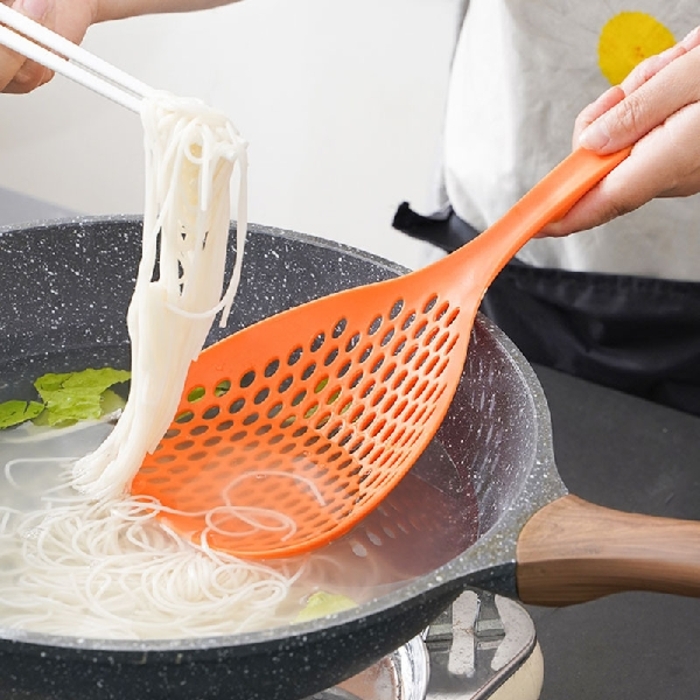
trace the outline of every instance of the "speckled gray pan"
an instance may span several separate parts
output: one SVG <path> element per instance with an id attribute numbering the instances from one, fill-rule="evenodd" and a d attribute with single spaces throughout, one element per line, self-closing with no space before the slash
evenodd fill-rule
<path id="1" fill-rule="evenodd" d="M 451 409 L 430 449 L 384 504 L 351 533 L 330 546 L 328 554 L 342 565 L 343 574 L 365 588 L 366 600 L 354 609 L 323 620 L 237 636 L 169 641 L 114 641 L 51 636 L 0 628 L 0 699 L 10 700 L 298 700 L 355 673 L 410 640 L 467 586 L 483 586 L 507 595 L 515 595 L 515 548 L 518 531 L 533 512 L 566 492 L 553 465 L 548 412 L 541 389 L 530 367 L 498 329 L 478 318 L 462 380 Z M 128 339 L 124 322 L 140 250 L 140 223 L 137 219 L 115 218 L 52 222 L 19 230 L 0 229 L 0 402 L 8 397 L 8 385 L 22 376 L 102 364 L 128 367 Z M 261 318 L 319 295 L 401 274 L 401 268 L 360 251 L 304 235 L 255 226 L 250 231 L 241 289 L 228 329 L 214 329 L 210 341 Z"/>

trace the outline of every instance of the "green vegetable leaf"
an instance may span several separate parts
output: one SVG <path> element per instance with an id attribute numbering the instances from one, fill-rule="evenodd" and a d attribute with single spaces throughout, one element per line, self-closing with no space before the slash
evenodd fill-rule
<path id="1" fill-rule="evenodd" d="M 103 416 L 114 413 L 119 410 L 123 409 L 125 407 L 126 403 L 125 399 L 115 392 L 110 389 L 106 389 L 101 396 L 101 415 Z"/>
<path id="2" fill-rule="evenodd" d="M 98 419 L 107 412 L 114 410 L 106 407 L 112 405 L 113 397 L 103 397 L 107 389 L 115 384 L 127 381 L 131 375 L 128 371 L 106 368 L 102 369 L 88 369 L 78 372 L 56 374 L 50 373 L 38 378 L 34 384 L 45 404 L 46 412 L 41 418 L 41 422 L 51 426 L 70 424 L 81 420 Z"/>
<path id="3" fill-rule="evenodd" d="M 0 404 L 0 429 L 9 428 L 35 418 L 45 409 L 42 403 L 33 401 L 11 400 Z"/>
<path id="4" fill-rule="evenodd" d="M 40 395 L 44 398 L 44 392 L 64 391 L 69 392 L 82 390 L 89 391 L 99 394 L 112 386 L 129 380 L 130 372 L 126 370 L 119 370 L 107 367 L 108 368 L 95 369 L 89 368 L 81 371 L 64 373 L 48 373 L 38 378 L 34 384 Z"/>
<path id="5" fill-rule="evenodd" d="M 356 606 L 355 602 L 345 595 L 328 593 L 323 591 L 318 591 L 310 595 L 304 608 L 300 611 L 295 619 L 296 622 L 308 621 L 314 619 L 327 616 Z"/>

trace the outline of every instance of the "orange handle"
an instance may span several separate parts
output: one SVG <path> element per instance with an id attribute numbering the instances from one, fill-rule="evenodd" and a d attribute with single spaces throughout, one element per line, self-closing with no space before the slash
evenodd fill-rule
<path id="1" fill-rule="evenodd" d="M 522 529 L 517 546 L 517 582 L 520 600 L 527 603 L 557 606 L 583 602 L 617 592 L 629 590 L 644 590 L 700 597 L 700 522 L 679 520 L 626 513 L 591 504 L 572 495 L 568 495 L 552 502 L 536 513 Z"/>
<path id="2" fill-rule="evenodd" d="M 627 157 L 632 147 L 604 156 L 579 147 L 546 175 L 497 221 L 469 243 L 448 257 L 451 261 L 452 273 L 464 276 L 467 287 L 487 288 L 500 271 L 524 245 L 546 225 L 561 218 L 575 203 Z M 468 279 L 473 275 L 476 279 Z"/>

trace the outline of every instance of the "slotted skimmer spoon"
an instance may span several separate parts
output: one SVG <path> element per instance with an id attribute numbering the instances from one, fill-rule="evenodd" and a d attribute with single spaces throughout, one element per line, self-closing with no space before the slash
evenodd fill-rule
<path id="1" fill-rule="evenodd" d="M 459 250 L 423 269 L 386 281 L 351 289 L 301 305 L 252 325 L 205 349 L 192 365 L 177 415 L 156 450 L 147 457 L 132 484 L 132 493 L 156 496 L 165 506 L 192 514 L 166 516 L 173 527 L 196 539 L 205 528 L 211 546 L 245 558 L 269 558 L 296 555 L 318 548 L 342 535 L 380 503 L 416 461 L 437 430 L 451 402 L 464 365 L 471 328 L 485 290 L 514 254 L 548 223 L 560 218 L 575 202 L 627 156 L 629 150 L 602 157 L 580 148 L 565 159 L 495 224 Z"/>

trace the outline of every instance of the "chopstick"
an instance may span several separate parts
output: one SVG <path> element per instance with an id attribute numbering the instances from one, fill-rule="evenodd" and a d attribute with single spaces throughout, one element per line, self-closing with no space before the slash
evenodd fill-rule
<path id="1" fill-rule="evenodd" d="M 139 114 L 142 99 L 154 92 L 152 88 L 52 31 L 5 5 L 0 2 L 0 44 L 90 89 Z"/>

